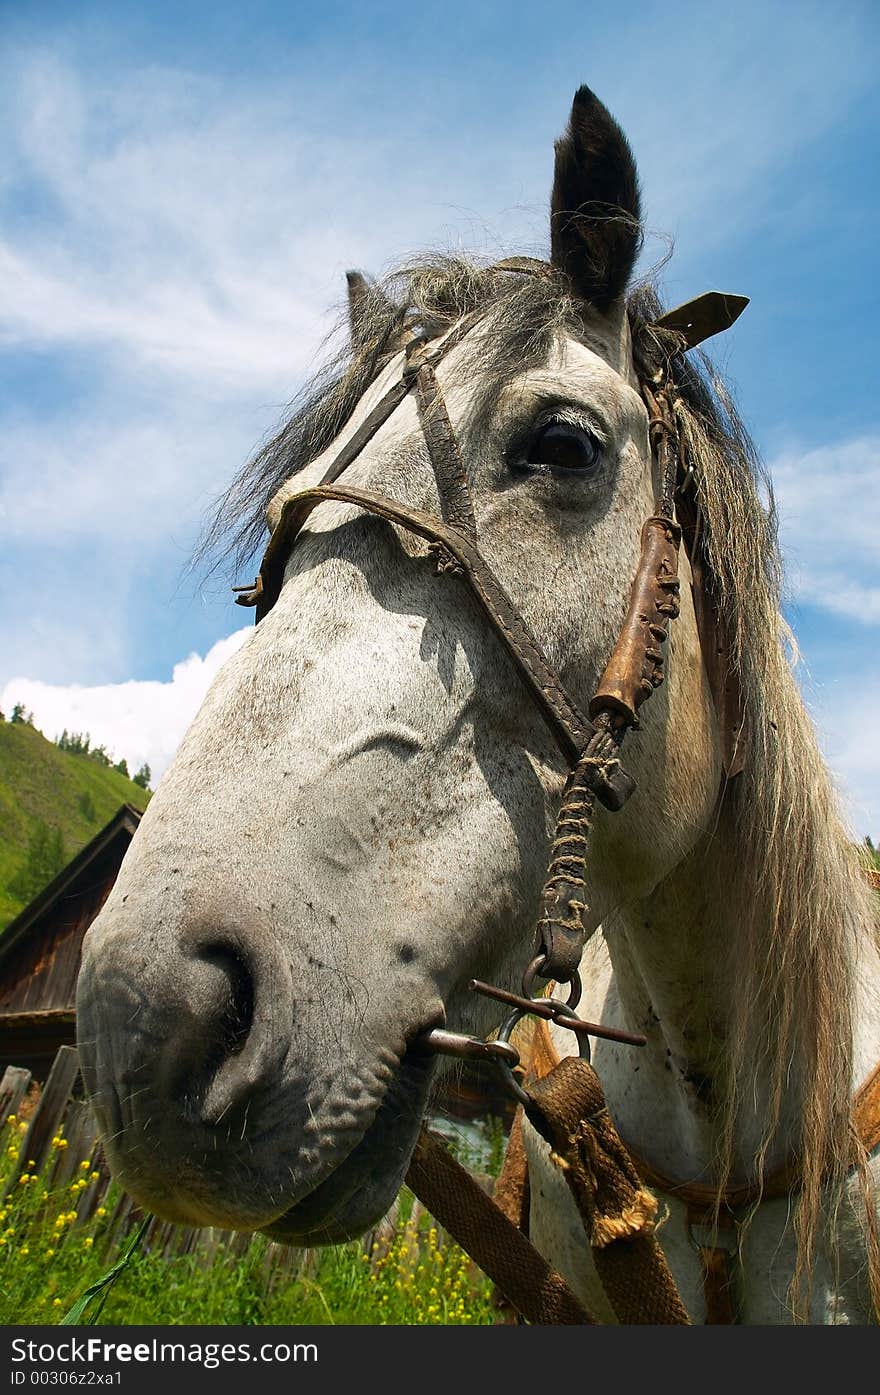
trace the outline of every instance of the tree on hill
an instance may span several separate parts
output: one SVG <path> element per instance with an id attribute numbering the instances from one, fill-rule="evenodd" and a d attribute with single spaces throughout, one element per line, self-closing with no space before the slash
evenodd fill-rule
<path id="1" fill-rule="evenodd" d="M 31 832 L 24 860 L 16 874 L 9 883 L 8 889 L 13 895 L 27 904 L 42 890 L 63 867 L 65 863 L 63 842 L 60 829 L 37 820 Z"/>
<path id="2" fill-rule="evenodd" d="M 65 728 L 60 736 L 56 738 L 56 744 L 60 750 L 70 753 L 88 755 L 90 751 L 90 745 L 91 739 L 89 734 L 69 732 Z"/>
<path id="3" fill-rule="evenodd" d="M 149 788 L 151 777 L 151 773 L 150 766 L 145 762 L 132 778 L 133 782 L 145 790 Z"/>
<path id="4" fill-rule="evenodd" d="M 114 763 L 112 755 L 103 744 L 93 745 L 90 733 L 70 732 L 65 728 L 60 735 L 55 738 L 55 744 L 60 750 L 76 755 L 84 755 L 100 766 L 112 768 L 127 778 L 131 778 L 125 757 Z M 147 774 L 147 785 L 150 777 L 149 767 L 145 766 Z"/>
<path id="5" fill-rule="evenodd" d="M 26 711 L 23 704 L 19 702 L 13 705 L 10 720 L 12 724 L 24 724 L 33 726 L 33 713 Z"/>

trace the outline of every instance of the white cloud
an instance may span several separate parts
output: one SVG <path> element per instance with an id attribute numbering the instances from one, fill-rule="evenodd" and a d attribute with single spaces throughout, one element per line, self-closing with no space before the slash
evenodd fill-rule
<path id="1" fill-rule="evenodd" d="M 880 729 L 873 717 L 876 709 L 864 695 L 880 691 L 880 669 L 873 660 L 867 665 L 850 668 L 844 677 L 834 682 L 808 702 L 816 723 L 822 749 L 833 773 L 847 820 L 860 838 L 868 833 L 876 844 L 880 841 Z"/>
<path id="2" fill-rule="evenodd" d="M 672 275 L 688 290 L 691 261 L 726 240 L 738 246 L 768 223 L 805 225 L 827 193 L 819 179 L 791 191 L 799 158 L 846 116 L 874 71 L 863 15 L 837 15 L 831 33 L 824 7 L 803 5 L 793 26 L 758 5 L 715 18 L 708 29 L 696 4 L 646 29 L 646 42 L 620 62 L 621 24 L 596 24 L 582 72 L 579 51 L 545 40 L 519 60 L 515 102 L 504 62 L 486 65 L 479 44 L 454 63 L 438 49 L 419 69 L 392 49 L 372 61 L 362 41 L 320 54 L 292 41 L 280 72 L 233 76 L 157 67 L 146 57 L 101 66 L 84 49 L 10 48 L 0 63 L 0 210 L 0 345 L 24 351 L 23 362 L 75 364 L 89 382 L 26 394 L 0 419 L 0 531 L 19 551 L 10 587 L 27 578 L 27 609 L 8 607 L 5 670 L 53 677 L 58 685 L 22 678 L 3 689 L 4 711 L 19 694 L 50 736 L 77 724 L 129 761 L 163 769 L 232 637 L 177 666 L 169 682 L 60 686 L 60 680 L 132 672 L 132 648 L 165 623 L 171 583 L 148 612 L 145 594 L 185 560 L 203 503 L 223 487 L 305 373 L 343 291 L 342 271 L 353 264 L 375 272 L 413 248 L 462 243 L 490 252 L 543 251 L 552 145 L 577 80 L 591 80 L 627 128 L 641 166 L 649 223 L 679 239 Z M 791 580 L 799 600 L 874 624 L 880 622 L 875 560 L 879 526 L 878 438 L 865 437 L 816 450 L 786 452 L 774 465 Z M 875 756 L 845 740 L 846 724 L 829 705 L 827 751 L 860 803 L 879 785 Z M 656 73 L 675 74 L 674 119 L 657 95 Z"/>
<path id="3" fill-rule="evenodd" d="M 880 624 L 880 584 L 877 579 L 877 559 L 880 552 L 880 436 L 868 435 L 810 450 L 793 449 L 782 454 L 770 466 L 778 500 L 781 536 L 790 593 L 799 602 L 871 625 Z"/>
<path id="4" fill-rule="evenodd" d="M 220 667 L 236 651 L 252 631 L 247 626 L 215 644 L 203 658 L 195 653 L 175 665 L 170 681 L 133 681 L 89 687 L 52 685 L 26 678 L 13 678 L 0 693 L 0 707 L 7 716 L 17 701 L 33 712 L 34 724 L 51 740 L 64 730 L 90 734 L 93 744 L 103 744 L 114 759 L 125 758 L 132 773 L 145 762 L 151 767 L 154 784 L 166 769 Z"/>
<path id="5" fill-rule="evenodd" d="M 224 82 L 185 71 L 149 68 L 98 77 L 56 56 L 39 51 L 21 53 L 8 81 L 16 95 L 0 189 L 12 210 L 17 196 L 39 190 L 41 217 L 10 217 L 0 247 L 0 340 L 10 345 L 76 347 L 113 354 L 113 373 L 149 372 L 195 382 L 224 393 L 283 392 L 305 371 L 330 323 L 327 307 L 344 299 L 343 270 L 355 260 L 376 268 L 398 250 L 435 239 L 438 221 L 437 200 L 413 195 L 430 177 L 428 171 L 398 170 L 374 132 L 341 120 L 335 133 L 322 127 L 289 92 L 232 93 Z"/>
<path id="6" fill-rule="evenodd" d="M 545 239 L 552 136 L 563 126 L 571 85 L 560 90 L 549 53 L 529 55 L 537 67 L 513 112 L 497 107 L 490 85 L 481 108 L 450 109 L 444 93 L 458 89 L 461 75 L 438 54 L 433 103 L 412 103 L 395 81 L 397 61 L 391 53 L 377 77 L 401 93 L 407 121 L 389 123 L 380 102 L 362 112 L 348 61 L 316 65 L 306 49 L 292 49 L 284 83 L 237 84 L 209 73 L 146 64 L 96 71 L 71 52 L 23 47 L 12 51 L 0 73 L 9 133 L 0 160 L 0 195 L 13 213 L 0 244 L 0 335 L 10 344 L 62 346 L 114 354 L 113 370 L 182 376 L 229 391 L 283 391 L 306 367 L 328 323 L 327 305 L 342 298 L 341 270 L 355 262 L 375 270 L 415 247 L 455 242 L 462 235 L 477 243 L 526 250 Z M 823 81 L 815 82 L 816 16 L 788 29 L 756 12 L 744 26 L 738 14 L 703 32 L 686 13 L 620 67 L 616 26 L 596 29 L 590 66 L 608 76 L 603 94 L 625 122 L 640 159 L 650 226 L 682 235 L 685 253 L 792 211 L 767 199 L 760 189 L 803 148 L 835 124 L 873 74 L 859 16 L 837 16 L 833 43 L 823 46 Z M 670 122 L 657 120 L 656 72 L 681 64 L 681 33 L 686 31 L 688 62 L 676 89 L 675 120 L 685 158 L 670 158 Z M 18 213 L 36 194 L 40 215 Z M 437 124 L 437 102 L 446 102 L 447 119 Z"/>

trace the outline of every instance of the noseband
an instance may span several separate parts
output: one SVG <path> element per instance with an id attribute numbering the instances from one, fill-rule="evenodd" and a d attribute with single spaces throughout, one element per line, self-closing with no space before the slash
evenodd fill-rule
<path id="1" fill-rule="evenodd" d="M 496 1040 L 486 1042 L 439 1029 L 424 1034 L 425 1048 L 459 1056 L 494 1058 L 517 1096 L 522 1092 L 511 1072 L 519 1057 L 509 1038 L 514 1024 L 528 1011 L 551 1017 L 578 1033 L 582 1054 L 588 1058 L 587 1033 L 643 1045 L 646 1040 L 583 1021 L 573 1013 L 580 995 L 578 968 L 585 942 L 584 868 L 596 799 L 611 812 L 621 809 L 636 785 L 620 764 L 619 751 L 627 730 L 639 727 L 638 709 L 664 680 L 664 644 L 670 621 L 679 614 L 678 550 L 683 532 L 674 514 L 689 478 L 674 410 L 676 390 L 668 366 L 637 363 L 659 489 L 642 531 L 640 557 L 623 626 L 589 706 L 589 717 L 581 711 L 478 547 L 472 493 L 434 367 L 477 323 L 478 311 L 461 318 L 438 344 L 417 333 L 407 342 L 401 375 L 335 457 L 318 485 L 287 498 L 253 586 L 237 588 L 237 604 L 255 607 L 258 624 L 278 600 L 291 550 L 307 518 L 320 503 L 333 500 L 352 504 L 427 540 L 437 575 L 463 578 L 508 654 L 569 767 L 544 886 L 533 957 L 523 976 L 522 997 L 473 981 L 471 988 L 513 1007 Z M 414 394 L 440 500 L 440 517 L 361 488 L 336 482 L 410 392 Z M 734 321 L 746 301 L 712 293 L 664 315 L 657 325 L 679 332 L 687 348 Z M 547 999 L 532 998 L 535 977 L 572 985 L 569 1000 L 547 1012 Z M 546 264 L 516 257 L 492 269 L 520 274 L 546 274 Z"/>

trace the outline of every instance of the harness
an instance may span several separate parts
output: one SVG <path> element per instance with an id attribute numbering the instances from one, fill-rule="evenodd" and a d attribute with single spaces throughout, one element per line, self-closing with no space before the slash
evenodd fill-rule
<path id="1" fill-rule="evenodd" d="M 406 344 L 402 374 L 330 463 L 319 484 L 288 497 L 267 547 L 254 586 L 236 588 L 238 604 L 254 607 L 259 624 L 280 595 L 287 560 L 306 519 L 319 504 L 330 500 L 353 504 L 427 540 L 437 574 L 463 578 L 501 642 L 571 770 L 557 819 L 552 855 L 544 886 L 536 952 L 523 977 L 523 998 L 530 999 L 534 977 L 572 984 L 571 1013 L 579 995 L 577 972 L 585 940 L 582 924 L 583 864 L 596 799 L 610 811 L 620 810 L 636 786 L 620 764 L 619 751 L 627 730 L 639 727 L 639 709 L 664 679 L 664 644 L 670 623 L 679 613 L 678 552 L 683 533 L 700 593 L 701 639 L 723 734 L 726 777 L 737 773 L 742 734 L 741 706 L 734 677 L 726 668 L 727 641 L 706 585 L 698 507 L 675 420 L 676 390 L 666 361 L 637 363 L 659 486 L 653 510 L 642 529 L 640 558 L 623 627 L 585 715 L 574 700 L 478 546 L 473 500 L 455 434 L 435 372 L 436 365 L 464 338 L 480 316 L 476 310 L 462 317 L 437 345 L 415 332 Z M 338 480 L 409 393 L 414 394 L 440 501 L 440 517 Z M 678 345 L 689 348 L 733 322 L 748 302 L 745 298 L 713 292 L 661 316 L 655 327 L 674 333 Z M 461 1038 L 457 1050 L 451 1033 L 425 1045 L 463 1055 L 492 1055 L 508 1065 L 514 1050 Z M 549 275 L 549 265 L 529 258 L 514 258 L 498 263 L 492 270 L 521 275 Z"/>
<path id="2" fill-rule="evenodd" d="M 482 1040 L 438 1028 L 422 1034 L 424 1050 L 493 1061 L 561 1164 L 587 1231 L 603 1283 L 620 1322 L 689 1322 L 654 1234 L 656 1203 L 645 1182 L 701 1208 L 699 1225 L 705 1223 L 710 1197 L 661 1178 L 627 1150 L 616 1133 L 590 1061 L 588 1036 L 602 1036 L 639 1047 L 645 1038 L 581 1020 L 575 1012 L 581 994 L 578 968 L 585 942 L 583 872 L 596 801 L 613 813 L 622 807 L 636 786 L 619 761 L 626 732 L 639 726 L 639 710 L 664 679 L 664 644 L 679 607 L 678 552 L 683 540 L 694 581 L 694 606 L 704 659 L 720 729 L 725 782 L 741 770 L 744 739 L 741 695 L 728 656 L 727 632 L 711 596 L 695 483 L 677 427 L 675 386 L 667 354 L 634 358 L 646 411 L 658 493 L 642 529 L 640 557 L 621 630 L 588 708 L 582 712 L 479 548 L 471 490 L 435 368 L 475 325 L 480 311 L 464 315 L 437 343 L 414 331 L 405 346 L 402 373 L 326 468 L 320 483 L 287 498 L 252 587 L 238 587 L 237 604 L 254 607 L 259 623 L 279 597 L 290 552 L 311 511 L 327 500 L 349 503 L 425 539 L 438 576 L 464 580 L 502 645 L 569 767 L 542 895 L 533 956 L 523 976 L 521 996 L 474 980 L 470 988 L 506 1004 L 510 1011 L 494 1040 Z M 489 1199 L 428 1133 L 422 1132 L 408 1174 L 409 1183 L 430 1210 L 531 1322 L 588 1323 L 594 1320 L 520 1231 L 523 1189 L 510 1185 L 506 1211 Z M 440 501 L 440 516 L 340 481 L 344 472 L 408 395 L 414 395 Z M 580 1058 L 558 1061 L 547 1075 L 524 1084 L 514 1073 L 521 1061 L 510 1034 L 526 1014 L 557 1022 L 578 1034 Z M 653 327 L 672 333 L 668 341 L 679 353 L 733 323 L 748 301 L 714 291 L 662 316 Z M 548 264 L 516 257 L 491 269 L 518 275 L 547 275 Z M 536 978 L 571 985 L 566 1004 L 534 994 Z M 703 1246 L 704 1272 L 723 1275 L 717 1247 Z M 880 1087 L 870 1096 L 880 1139 Z M 514 1143 L 504 1170 L 518 1152 Z"/>
<path id="3" fill-rule="evenodd" d="M 708 1324 L 725 1326 L 737 1322 L 734 1269 L 739 1247 L 739 1227 L 743 1216 L 760 1203 L 791 1197 L 800 1187 L 800 1169 L 797 1157 L 789 1158 L 760 1182 L 728 1183 L 720 1193 L 716 1186 L 671 1177 L 662 1172 L 628 1142 L 624 1145 L 637 1173 L 646 1186 L 684 1204 L 689 1237 L 699 1256 Z M 880 1147 L 880 1063 L 857 1088 L 853 1098 L 853 1120 L 856 1136 L 868 1157 Z M 550 1076 L 561 1063 L 544 1019 L 535 1024 L 530 1053 L 530 1072 L 537 1080 Z M 518 1199 L 528 1195 L 528 1176 L 524 1151 L 514 1148 L 504 1162 L 507 1169 L 506 1185 L 512 1205 L 523 1205 Z M 869 885 L 875 885 L 874 879 L 868 874 Z"/>

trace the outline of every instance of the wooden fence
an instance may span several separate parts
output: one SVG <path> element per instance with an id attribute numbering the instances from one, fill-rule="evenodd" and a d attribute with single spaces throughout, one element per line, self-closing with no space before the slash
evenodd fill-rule
<path id="1" fill-rule="evenodd" d="M 74 1227 L 86 1225 L 106 1202 L 111 1179 L 92 1111 L 81 1097 L 77 1049 L 68 1046 L 60 1046 L 43 1088 L 33 1085 L 29 1070 L 8 1066 L 0 1081 L 0 1124 L 10 1115 L 27 1125 L 4 1188 L 7 1195 L 24 1171 L 43 1172 L 46 1187 L 62 1188 L 76 1176 L 90 1179 L 77 1195 Z M 250 1232 L 184 1226 L 153 1218 L 143 1238 L 143 1249 L 169 1257 L 193 1253 L 207 1266 L 218 1252 L 244 1255 L 254 1238 Z M 103 1227 L 103 1244 L 109 1256 L 142 1221 L 146 1214 L 129 1195 L 114 1187 L 115 1201 Z M 316 1258 L 312 1251 L 269 1242 L 265 1260 L 267 1283 L 310 1270 Z M 397 1205 L 362 1241 L 363 1247 L 372 1256 L 380 1255 L 393 1238 L 397 1217 Z M 425 1208 L 417 1200 L 407 1227 L 414 1231 Z M 494 1181 L 486 1175 L 481 1180 L 490 1192 Z"/>
<path id="2" fill-rule="evenodd" d="M 77 1096 L 79 1073 L 77 1050 L 68 1046 L 61 1046 L 42 1089 L 32 1088 L 31 1073 L 24 1068 L 8 1067 L 0 1080 L 0 1122 L 12 1115 L 26 1125 L 16 1159 L 7 1177 L 5 1191 L 8 1195 L 24 1171 L 43 1172 L 46 1187 L 62 1188 L 77 1175 L 90 1179 L 76 1199 L 76 1226 L 84 1226 L 106 1201 L 112 1178 L 98 1137 L 96 1121 L 86 1102 Z M 207 1265 L 219 1251 L 242 1255 L 255 1238 L 248 1232 L 176 1225 L 154 1217 L 144 1235 L 143 1249 L 169 1257 L 194 1253 Z M 106 1249 L 109 1255 L 142 1222 L 146 1214 L 126 1192 L 119 1192 L 103 1230 Z M 266 1257 L 267 1275 L 296 1274 L 309 1267 L 309 1251 L 270 1242 Z M 371 1247 L 394 1229 L 391 1214 L 364 1242 Z"/>

